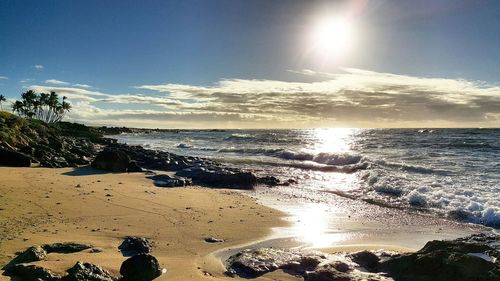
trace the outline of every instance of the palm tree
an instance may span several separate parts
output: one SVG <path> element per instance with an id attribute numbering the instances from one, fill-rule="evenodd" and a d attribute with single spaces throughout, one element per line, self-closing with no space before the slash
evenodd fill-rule
<path id="1" fill-rule="evenodd" d="M 13 103 L 12 107 L 13 111 L 21 116 L 31 119 L 35 118 L 36 119 L 41 120 L 47 123 L 59 122 L 64 118 L 65 114 L 71 110 L 71 105 L 66 101 L 67 97 L 63 97 L 61 102 L 59 102 L 59 97 L 54 91 L 49 94 L 43 93 L 39 94 L 31 90 L 29 90 L 21 94 L 22 99 Z"/>
<path id="2" fill-rule="evenodd" d="M 4 95 L 0 94 L 0 110 L 3 111 L 3 107 L 2 103 L 6 101 L 6 99 Z"/>

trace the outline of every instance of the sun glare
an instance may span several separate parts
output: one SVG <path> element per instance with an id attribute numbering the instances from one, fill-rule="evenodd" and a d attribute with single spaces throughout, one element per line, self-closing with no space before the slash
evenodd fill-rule
<path id="1" fill-rule="evenodd" d="M 311 36 L 311 40 L 312 46 L 316 53 L 323 57 L 340 57 L 344 55 L 353 47 L 354 35 L 354 26 L 351 19 L 344 17 L 331 17 L 322 18 L 315 23 L 312 29 Z"/>

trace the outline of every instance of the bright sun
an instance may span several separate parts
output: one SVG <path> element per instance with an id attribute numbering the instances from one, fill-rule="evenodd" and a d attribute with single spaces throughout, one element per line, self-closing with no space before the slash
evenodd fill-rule
<path id="1" fill-rule="evenodd" d="M 312 47 L 316 53 L 323 57 L 334 57 L 336 58 L 341 57 L 347 53 L 353 46 L 354 34 L 354 27 L 352 22 L 350 19 L 342 17 L 328 17 L 318 20 L 313 27 L 311 34 L 311 39 Z"/>

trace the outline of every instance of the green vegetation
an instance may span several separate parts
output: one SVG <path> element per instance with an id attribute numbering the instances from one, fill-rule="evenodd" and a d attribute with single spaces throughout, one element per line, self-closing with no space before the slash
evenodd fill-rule
<path id="1" fill-rule="evenodd" d="M 0 143 L 5 143 L 14 147 L 22 147 L 34 145 L 40 143 L 46 143 L 56 139 L 62 136 L 78 138 L 86 138 L 92 141 L 97 142 L 102 141 L 102 133 L 96 128 L 86 126 L 81 124 L 66 122 L 61 122 L 48 124 L 40 120 L 32 119 L 26 119 L 7 112 L 0 112 Z"/>
<path id="2" fill-rule="evenodd" d="M 12 106 L 13 112 L 14 112 L 23 117 L 30 119 L 36 119 L 41 120 L 47 123 L 51 123 L 60 122 L 64 118 L 65 114 L 71 110 L 71 106 L 67 101 L 65 96 L 62 97 L 62 102 L 59 101 L 59 97 L 54 91 L 49 94 L 45 93 L 37 93 L 32 90 L 29 90 L 21 94 L 22 99 L 20 101 L 16 101 Z"/>

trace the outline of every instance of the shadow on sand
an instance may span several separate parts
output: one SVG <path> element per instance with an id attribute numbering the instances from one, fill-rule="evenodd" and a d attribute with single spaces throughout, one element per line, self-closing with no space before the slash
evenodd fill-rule
<path id="1" fill-rule="evenodd" d="M 68 172 L 63 173 L 63 175 L 70 176 L 83 176 L 96 175 L 107 174 L 112 173 L 106 171 L 95 169 L 89 166 L 84 166 L 86 167 L 80 167 Z"/>

